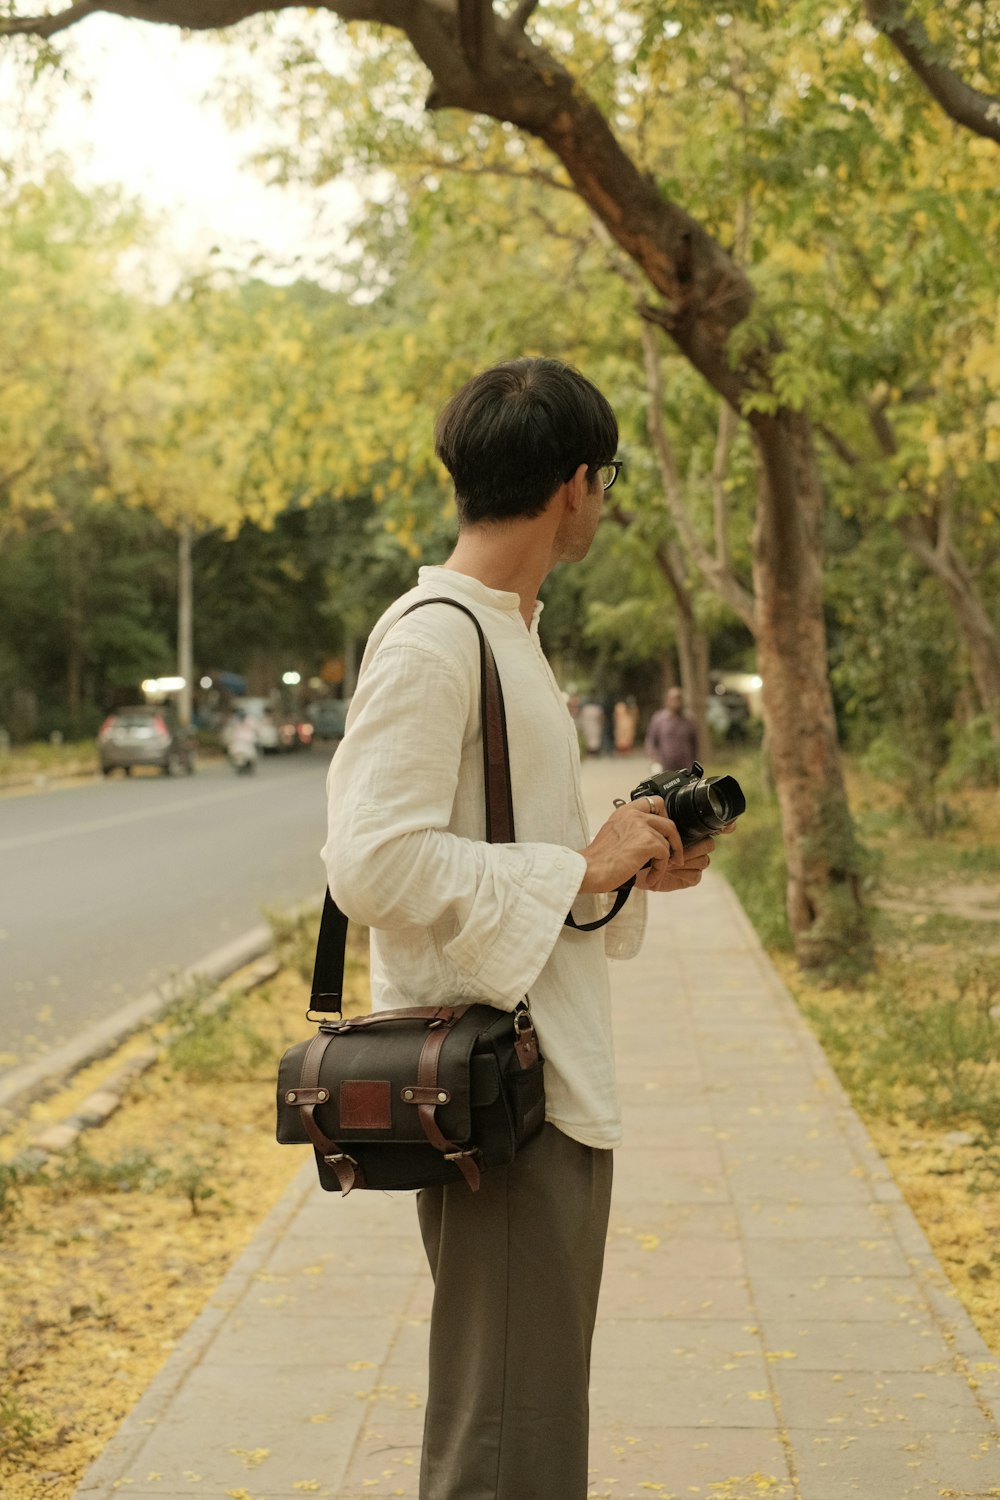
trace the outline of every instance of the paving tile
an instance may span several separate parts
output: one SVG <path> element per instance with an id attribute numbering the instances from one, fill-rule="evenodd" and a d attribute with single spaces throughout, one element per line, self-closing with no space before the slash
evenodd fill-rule
<path id="1" fill-rule="evenodd" d="M 415 1227 L 412 1235 L 364 1235 L 352 1242 L 334 1241 L 325 1233 L 306 1235 L 297 1227 L 275 1249 L 264 1268 L 269 1274 L 294 1276 L 300 1274 L 339 1277 L 345 1285 L 360 1275 L 371 1277 L 404 1276 L 423 1271 L 426 1267 L 426 1259 Z"/>
<path id="2" fill-rule="evenodd" d="M 348 1493 L 355 1491 L 366 1496 L 416 1496 L 418 1492 L 420 1457 L 420 1432 L 416 1431 L 409 1440 L 400 1438 L 394 1433 L 386 1432 L 381 1440 L 377 1436 L 370 1442 L 360 1446 L 352 1456 L 342 1480 L 343 1490 Z"/>
<path id="3" fill-rule="evenodd" d="M 260 1272 L 241 1303 L 241 1309 L 248 1314 L 265 1309 L 282 1309 L 291 1315 L 325 1318 L 339 1316 L 338 1308 L 347 1307 L 355 1315 L 375 1313 L 392 1317 L 404 1315 L 412 1299 L 416 1278 L 412 1272 L 406 1275 L 372 1275 L 367 1271 L 355 1270 L 348 1275 L 340 1268 L 315 1262 L 296 1274 L 267 1270 Z"/>
<path id="4" fill-rule="evenodd" d="M 748 1273 L 753 1281 L 762 1276 L 816 1277 L 846 1275 L 878 1275 L 908 1279 L 912 1277 L 912 1268 L 893 1239 L 886 1237 L 866 1237 L 859 1238 L 774 1239 L 766 1238 L 742 1241 L 742 1249 Z"/>
<path id="5" fill-rule="evenodd" d="M 715 1124 L 716 1137 L 726 1162 L 737 1164 L 745 1160 L 765 1159 L 776 1154 L 805 1149 L 826 1150 L 846 1149 L 847 1139 L 836 1118 L 830 1111 L 824 1109 L 804 1117 L 774 1122 L 747 1114 L 745 1118 L 729 1120 Z"/>
<path id="6" fill-rule="evenodd" d="M 612 1500 L 651 1500 L 696 1494 L 727 1500 L 795 1500 L 780 1435 L 767 1429 L 685 1428 L 610 1422 L 594 1435 L 591 1442 L 589 1495 Z"/>
<path id="7" fill-rule="evenodd" d="M 615 1179 L 620 1179 L 631 1169 L 633 1157 L 639 1157 L 644 1161 L 666 1152 L 691 1152 L 712 1151 L 721 1170 L 717 1129 L 709 1118 L 694 1122 L 683 1116 L 679 1122 L 673 1114 L 661 1123 L 651 1109 L 628 1113 L 625 1148 L 615 1153 Z"/>
<path id="8" fill-rule="evenodd" d="M 656 1366 L 644 1371 L 638 1385 L 623 1387 L 619 1371 L 602 1370 L 596 1358 L 591 1393 L 592 1425 L 598 1432 L 610 1422 L 630 1422 L 639 1426 L 680 1427 L 778 1429 L 778 1418 L 765 1379 L 755 1378 L 757 1367 L 725 1369 L 695 1367 L 668 1372 Z"/>
<path id="9" fill-rule="evenodd" d="M 660 1145 L 636 1144 L 628 1150 L 619 1153 L 615 1162 L 614 1175 L 615 1189 L 621 1194 L 625 1188 L 657 1182 L 660 1178 L 675 1175 L 722 1175 L 722 1157 L 718 1145 L 712 1137 L 709 1126 L 705 1128 L 699 1143 L 682 1149 L 674 1138 Z"/>
<path id="10" fill-rule="evenodd" d="M 129 1464 L 129 1472 L 145 1481 L 152 1472 L 160 1474 L 163 1489 L 205 1494 L 210 1485 L 220 1495 L 230 1488 L 247 1488 L 253 1493 L 255 1485 L 269 1492 L 285 1483 L 291 1491 L 296 1482 L 309 1477 L 310 1464 L 336 1485 L 365 1420 L 370 1372 L 325 1371 L 279 1368 L 269 1371 L 266 1384 L 248 1385 L 245 1367 L 214 1364 L 196 1368 L 185 1387 L 185 1396 L 151 1429 Z"/>
<path id="11" fill-rule="evenodd" d="M 645 1212 L 651 1204 L 667 1210 L 674 1205 L 724 1204 L 729 1208 L 730 1196 L 727 1183 L 720 1170 L 698 1174 L 665 1171 L 652 1171 L 646 1176 L 633 1169 L 626 1174 L 620 1174 L 616 1187 L 615 1207 L 620 1208 L 623 1203 L 637 1212 Z"/>
<path id="12" fill-rule="evenodd" d="M 653 1233 L 662 1240 L 687 1239 L 737 1240 L 740 1226 L 734 1209 L 729 1203 L 716 1203 L 672 1201 L 663 1203 L 636 1200 L 617 1192 L 612 1199 L 610 1240 L 615 1241 L 621 1236 L 635 1238 Z"/>
<path id="13" fill-rule="evenodd" d="M 409 1316 L 398 1324 L 388 1359 L 393 1362 L 409 1365 L 421 1366 L 426 1362 L 428 1353 L 429 1332 L 430 1320 L 428 1315 L 423 1317 Z"/>
<path id="14" fill-rule="evenodd" d="M 849 1320 L 855 1324 L 903 1322 L 928 1317 L 926 1303 L 919 1290 L 909 1277 L 848 1276 L 774 1277 L 759 1275 L 753 1282 L 753 1294 L 756 1308 L 765 1324 L 769 1318 L 800 1317 L 815 1321 L 826 1319 Z"/>
<path id="15" fill-rule="evenodd" d="M 892 1500 L 937 1500 L 944 1495 L 970 1500 L 997 1494 L 998 1465 L 996 1445 L 985 1438 L 912 1431 L 902 1435 L 880 1432 L 826 1433 L 792 1431 L 790 1436 L 803 1497 L 813 1500 L 867 1500 L 883 1496 Z"/>
<path id="16" fill-rule="evenodd" d="M 399 1318 L 390 1315 L 346 1316 L 331 1305 L 327 1315 L 290 1313 L 281 1307 L 234 1313 L 213 1347 L 213 1359 L 232 1365 L 269 1367 L 317 1365 L 327 1368 L 346 1368 L 358 1361 L 381 1362 L 396 1336 Z"/>
<path id="17" fill-rule="evenodd" d="M 780 1096 L 775 1093 L 762 1096 L 762 1092 L 754 1089 L 738 1090 L 734 1087 L 722 1092 L 711 1092 L 706 1101 L 712 1117 L 718 1123 L 749 1126 L 782 1125 L 791 1124 L 797 1129 L 820 1125 L 828 1126 L 838 1118 L 830 1098 L 822 1096 L 815 1090 L 809 1091 L 805 1089 L 785 1090 Z"/>
<path id="18" fill-rule="evenodd" d="M 623 1093 L 630 1095 L 659 1091 L 675 1100 L 681 1090 L 690 1090 L 693 1084 L 700 1083 L 704 1086 L 699 1063 L 696 1057 L 688 1061 L 683 1059 L 661 1062 L 651 1059 L 641 1066 L 622 1070 L 619 1074 L 619 1085 Z"/>
<path id="19" fill-rule="evenodd" d="M 593 1359 L 595 1368 L 610 1371 L 650 1370 L 654 1366 L 666 1374 L 696 1367 L 755 1369 L 760 1376 L 766 1374 L 766 1364 L 759 1339 L 755 1336 L 754 1325 L 740 1320 L 694 1320 L 667 1318 L 660 1320 L 602 1320 L 595 1333 Z"/>
<path id="20" fill-rule="evenodd" d="M 734 1201 L 742 1204 L 765 1203 L 777 1201 L 801 1203 L 866 1205 L 872 1202 L 871 1186 L 856 1167 L 854 1176 L 844 1170 L 836 1171 L 820 1167 L 784 1165 L 776 1161 L 768 1165 L 758 1164 L 728 1167 L 725 1174 L 726 1186 Z"/>
<path id="21" fill-rule="evenodd" d="M 904 1372 L 824 1372 L 794 1369 L 789 1362 L 772 1364 L 772 1377 L 781 1405 L 783 1418 L 788 1428 L 842 1429 L 846 1433 L 869 1429 L 904 1428 L 913 1432 L 981 1432 L 985 1425 L 983 1414 L 966 1382 L 953 1371 L 917 1374 Z"/>
<path id="22" fill-rule="evenodd" d="M 598 1315 L 600 1319 L 649 1318 L 703 1318 L 752 1321 L 754 1312 L 747 1283 L 739 1277 L 701 1277 L 654 1274 L 644 1268 L 626 1272 L 617 1266 L 616 1273 L 604 1279 Z"/>
<path id="23" fill-rule="evenodd" d="M 743 1248 L 736 1239 L 704 1238 L 684 1236 L 662 1237 L 651 1231 L 637 1230 L 629 1232 L 627 1240 L 616 1239 L 606 1252 L 604 1280 L 608 1281 L 616 1276 L 647 1275 L 686 1277 L 699 1276 L 743 1278 L 745 1271 Z"/>
<path id="24" fill-rule="evenodd" d="M 415 1217 L 413 1193 L 353 1193 L 346 1200 L 338 1194 L 324 1193 L 317 1185 L 314 1194 L 309 1195 L 297 1219 L 297 1232 L 307 1235 L 314 1233 L 330 1241 L 354 1244 L 373 1234 L 401 1236 L 412 1232 Z"/>
<path id="25" fill-rule="evenodd" d="M 848 1239 L 887 1236 L 891 1233 L 882 1206 L 873 1204 L 817 1204 L 789 1201 L 784 1204 L 773 1202 L 749 1205 L 737 1204 L 736 1211 L 742 1235 L 748 1242 L 759 1239 L 796 1239 L 812 1241 L 826 1237 Z"/>
<path id="26" fill-rule="evenodd" d="M 796 1370 L 853 1371 L 908 1371 L 918 1373 L 951 1365 L 950 1349 L 940 1332 L 927 1317 L 906 1322 L 856 1324 L 844 1321 L 771 1318 L 765 1316 L 760 1319 L 760 1330 L 766 1349 L 794 1352 Z"/>

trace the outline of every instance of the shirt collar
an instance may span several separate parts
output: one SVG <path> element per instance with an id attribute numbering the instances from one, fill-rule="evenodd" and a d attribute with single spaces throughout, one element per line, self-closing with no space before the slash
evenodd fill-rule
<path id="1" fill-rule="evenodd" d="M 439 589 L 461 599 L 499 610 L 505 614 L 520 616 L 521 597 L 515 592 L 492 589 L 477 579 L 457 571 L 439 566 L 425 566 L 419 569 L 418 580 L 421 587 Z M 544 605 L 542 601 L 536 600 L 531 625 L 531 631 L 537 630 L 538 621 Z"/>

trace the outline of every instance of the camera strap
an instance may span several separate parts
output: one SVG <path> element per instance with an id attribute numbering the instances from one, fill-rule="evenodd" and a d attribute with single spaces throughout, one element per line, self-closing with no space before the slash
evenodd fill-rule
<path id="1" fill-rule="evenodd" d="M 634 876 L 617 889 L 614 903 L 611 909 L 605 916 L 588 923 L 577 923 L 570 912 L 564 920 L 564 924 L 578 931 L 587 932 L 593 931 L 609 923 L 623 907 L 635 883 Z"/>

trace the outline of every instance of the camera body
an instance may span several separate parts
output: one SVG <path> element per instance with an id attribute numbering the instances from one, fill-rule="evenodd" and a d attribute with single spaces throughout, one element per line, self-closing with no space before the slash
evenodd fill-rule
<path id="1" fill-rule="evenodd" d="M 656 774 L 641 782 L 630 794 L 631 801 L 641 797 L 658 796 L 663 798 L 666 814 L 675 824 L 685 847 L 717 834 L 746 810 L 745 796 L 738 782 L 731 776 L 705 776 L 702 765 L 695 760 L 690 767 Z"/>

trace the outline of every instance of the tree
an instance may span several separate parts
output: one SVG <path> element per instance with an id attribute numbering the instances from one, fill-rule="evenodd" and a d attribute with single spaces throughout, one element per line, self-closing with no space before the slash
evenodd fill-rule
<path id="1" fill-rule="evenodd" d="M 756 317 L 754 286 L 716 237 L 672 199 L 668 190 L 624 148 L 604 113 L 556 53 L 567 19 L 557 9 L 548 24 L 549 46 L 525 32 L 537 5 L 523 0 L 501 17 L 487 0 L 411 0 L 344 0 L 326 7 L 344 19 L 382 23 L 403 32 L 431 76 L 427 107 L 484 114 L 536 137 L 556 157 L 573 188 L 644 275 L 654 299 L 646 311 L 711 386 L 749 422 L 761 468 L 754 559 L 760 665 L 789 866 L 789 914 L 800 960 L 807 965 L 839 960 L 847 948 L 863 960 L 869 944 L 858 892 L 858 868 L 840 766 L 827 669 L 822 597 L 822 486 L 810 420 L 800 400 L 789 400 L 780 387 L 782 341 L 772 318 Z M 4 29 L 48 38 L 96 9 L 203 30 L 225 26 L 265 8 L 250 0 L 216 0 L 195 7 L 185 0 L 97 5 L 83 1 L 51 17 L 8 21 Z M 597 28 L 599 54 L 611 50 L 605 38 L 616 13 L 596 3 L 586 18 Z M 631 15 L 663 28 L 666 17 L 657 7 L 637 6 Z"/>

